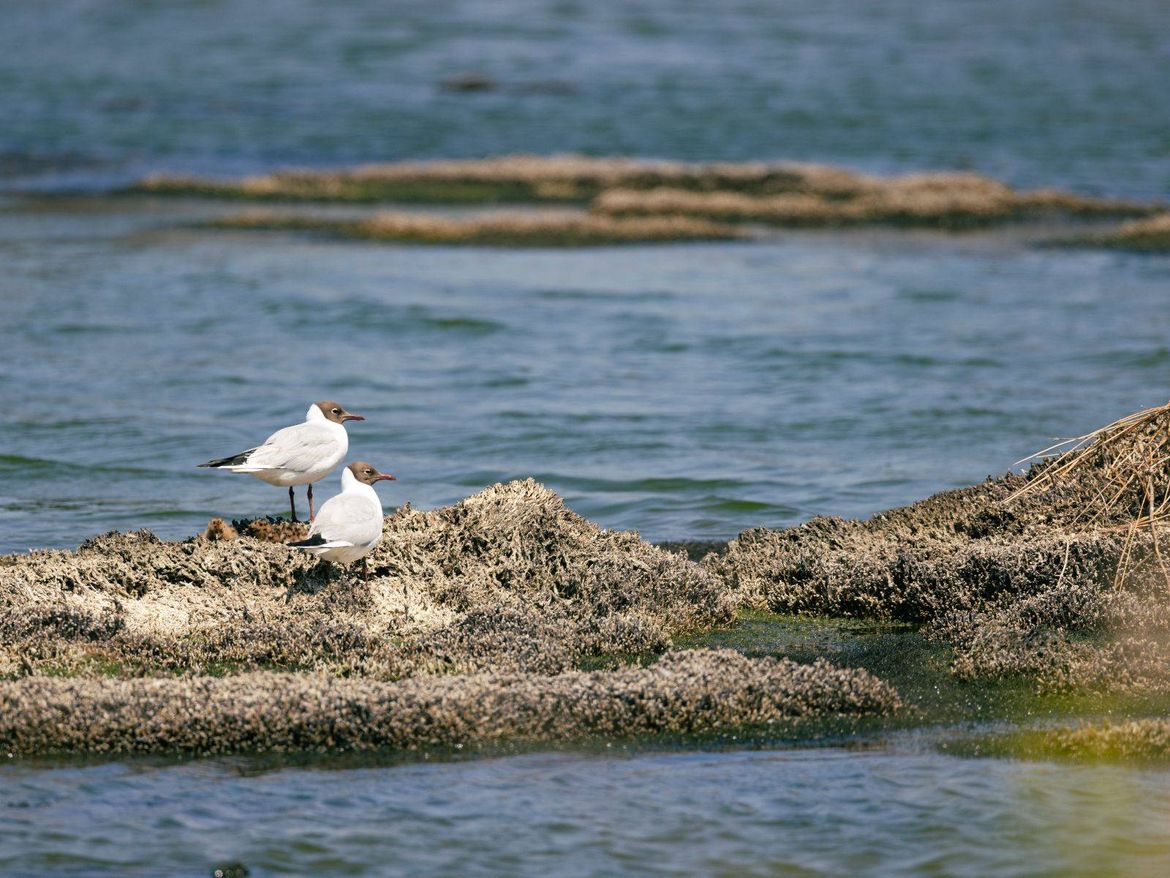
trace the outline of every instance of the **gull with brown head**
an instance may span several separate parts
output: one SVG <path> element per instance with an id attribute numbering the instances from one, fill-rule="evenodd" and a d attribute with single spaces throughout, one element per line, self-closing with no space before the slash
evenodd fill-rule
<path id="1" fill-rule="evenodd" d="M 356 462 L 348 465 L 341 473 L 342 492 L 325 502 L 313 522 L 307 539 L 287 544 L 338 564 L 349 564 L 361 559 L 364 580 L 368 585 L 368 566 L 366 556 L 381 539 L 383 522 L 382 506 L 373 485 L 380 481 L 396 480 L 395 476 L 381 472 L 367 462 Z"/>
<path id="2" fill-rule="evenodd" d="M 292 521 L 296 521 L 294 486 L 307 484 L 310 520 L 314 518 L 312 484 L 330 473 L 348 452 L 348 437 L 344 424 L 348 421 L 362 421 L 365 417 L 350 412 L 334 401 L 322 399 L 309 407 L 304 422 L 277 431 L 260 445 L 232 456 L 209 461 L 198 466 L 249 474 L 272 485 L 288 488 Z"/>

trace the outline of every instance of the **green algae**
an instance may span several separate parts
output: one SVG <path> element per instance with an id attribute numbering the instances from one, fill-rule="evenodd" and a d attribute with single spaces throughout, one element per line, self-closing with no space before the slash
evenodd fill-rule
<path id="1" fill-rule="evenodd" d="M 860 744 L 896 731 L 927 730 L 937 748 L 959 755 L 1009 755 L 1024 758 L 1128 758 L 1136 754 L 1151 758 L 1170 758 L 1170 736 L 1143 727 L 1129 734 L 1100 732 L 1100 723 L 1124 719 L 1167 723 L 1156 718 L 1170 716 L 1170 695 L 1082 690 L 1038 693 L 1032 680 L 1022 677 L 964 680 L 952 673 L 953 649 L 915 626 L 888 622 L 772 613 L 754 609 L 741 611 L 734 626 L 674 640 L 676 648 L 731 648 L 750 657 L 788 658 L 799 663 L 822 657 L 835 665 L 865 670 L 894 687 L 906 707 L 901 711 L 883 716 L 802 718 L 781 728 L 740 730 L 743 740 L 802 742 L 825 740 Z M 1053 725 L 1074 726 L 1053 731 Z"/>
<path id="2" fill-rule="evenodd" d="M 1162 704 L 1148 716 L 1128 714 L 1126 719 L 1118 719 L 1114 714 L 1084 718 L 1071 725 L 1058 725 L 1054 727 L 1027 728 L 996 734 L 970 735 L 949 743 L 944 749 L 957 755 L 1043 760 L 1065 760 L 1082 762 L 1135 763 L 1165 763 L 1170 761 L 1170 721 L 1166 718 L 1169 705 Z"/>

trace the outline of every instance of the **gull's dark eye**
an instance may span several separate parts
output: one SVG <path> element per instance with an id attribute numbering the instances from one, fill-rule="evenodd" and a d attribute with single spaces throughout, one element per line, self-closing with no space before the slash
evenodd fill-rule
<path id="1" fill-rule="evenodd" d="M 330 411 L 335 414 L 341 414 L 341 410 L 340 409 L 335 407 Z"/>

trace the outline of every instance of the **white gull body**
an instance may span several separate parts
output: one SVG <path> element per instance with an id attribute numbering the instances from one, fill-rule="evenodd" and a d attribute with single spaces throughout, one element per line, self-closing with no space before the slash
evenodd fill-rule
<path id="1" fill-rule="evenodd" d="M 383 510 L 378 496 L 372 485 L 358 480 L 348 466 L 342 472 L 341 481 L 342 491 L 322 505 L 311 526 L 306 540 L 291 545 L 338 564 L 349 564 L 364 558 L 381 540 L 383 524 Z"/>
<path id="2" fill-rule="evenodd" d="M 313 497 L 312 484 L 332 471 L 348 452 L 348 436 L 343 424 L 349 420 L 364 420 L 363 416 L 348 412 L 338 403 L 324 399 L 309 406 L 304 423 L 282 429 L 273 434 L 261 445 L 235 455 L 209 461 L 199 466 L 247 474 L 273 485 L 288 488 L 291 519 L 296 520 L 294 486 L 307 484 L 311 519 L 313 515 Z"/>
<path id="3" fill-rule="evenodd" d="M 276 431 L 263 444 L 240 454 L 230 462 L 217 467 L 238 473 L 245 473 L 275 486 L 288 487 L 313 483 L 328 475 L 345 456 L 348 450 L 348 434 L 343 424 L 329 420 L 316 403 L 308 408 L 304 422 Z"/>

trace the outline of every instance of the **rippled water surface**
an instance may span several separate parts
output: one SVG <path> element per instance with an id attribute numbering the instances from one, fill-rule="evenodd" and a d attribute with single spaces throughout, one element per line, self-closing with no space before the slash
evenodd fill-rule
<path id="1" fill-rule="evenodd" d="M 885 231 L 782 233 L 765 242 L 544 251 L 394 246 L 200 230 L 192 223 L 233 208 L 204 202 L 103 196 L 103 192 L 156 169 L 230 173 L 386 159 L 564 151 L 703 159 L 797 158 L 879 171 L 972 167 L 1015 184 L 1165 200 L 1170 189 L 1170 30 L 1163 2 L 758 2 L 317 4 L 293 2 L 155 4 L 63 2 L 5 4 L 0 40 L 0 288 L 0 552 L 69 545 L 113 527 L 187 537 L 211 518 L 284 512 L 284 493 L 249 478 L 196 470 L 195 463 L 249 447 L 326 395 L 369 417 L 350 429 L 352 453 L 400 476 L 381 491 L 386 503 L 447 504 L 497 480 L 535 475 L 596 521 L 657 539 L 728 538 L 747 526 L 793 524 L 816 514 L 864 515 L 1000 472 L 1031 451 L 1168 397 L 1170 259 L 1036 247 L 1044 228 L 955 235 Z M 0 766 L 0 875 L 208 875 L 217 864 L 244 863 L 254 875 L 1170 875 L 1170 776 L 1160 770 L 962 759 L 875 741 L 872 749 L 531 754 L 465 761 L 261 769 L 240 761 Z M 495 87 L 478 93 L 443 90 L 443 79 L 483 74 Z"/>
<path id="2" fill-rule="evenodd" d="M 208 875 L 216 865 L 243 864 L 254 875 L 534 875 L 898 876 L 1162 876 L 1170 871 L 1170 775 L 1163 771 L 961 759 L 902 752 L 890 752 L 832 750 L 613 754 L 537 754 L 463 762 L 329 770 L 294 768 L 255 774 L 245 762 L 207 762 L 170 766 L 132 764 L 53 769 L 0 768 L 0 873 L 8 875 Z"/>
<path id="3" fill-rule="evenodd" d="M 647 538 L 725 538 L 748 526 L 791 524 L 818 513 L 864 515 L 997 473 L 1058 435 L 1074 435 L 1166 396 L 1170 312 L 1164 307 L 1170 262 L 1161 258 L 1037 249 L 1007 233 L 961 237 L 907 233 L 788 234 L 771 243 L 544 250 L 426 248 L 161 229 L 220 208 L 128 200 L 86 209 L 22 204 L 0 214 L 0 250 L 6 294 L 0 301 L 0 361 L 6 425 L 0 468 L 0 551 L 74 544 L 97 531 L 146 527 L 168 537 L 188 536 L 214 515 L 239 517 L 287 510 L 285 493 L 251 478 L 195 469 L 196 463 L 251 447 L 274 429 L 302 418 L 310 400 L 334 397 L 369 419 L 350 426 L 351 459 L 367 458 L 401 479 L 382 492 L 387 503 L 446 504 L 497 480 L 533 475 L 565 495 L 575 509 L 609 527 L 640 529 Z"/>
<path id="4" fill-rule="evenodd" d="M 327 395 L 370 417 L 351 429 L 353 451 L 400 475 L 386 502 L 447 503 L 495 480 L 534 474 L 606 526 L 639 529 L 650 538 L 728 538 L 746 526 L 790 524 L 817 513 L 862 515 L 998 472 L 1056 436 L 1076 435 L 1135 408 L 1164 401 L 1169 353 L 1165 258 L 1035 249 L 1025 234 L 787 233 L 774 242 L 555 251 L 396 247 L 184 230 L 181 225 L 222 208 L 195 203 L 11 198 L 0 205 L 0 552 L 73 544 L 102 529 L 148 527 L 170 538 L 192 533 L 212 515 L 245 516 L 284 510 L 282 493 L 251 479 L 195 470 L 197 462 L 250 447 Z M 150 6 L 130 2 L 9 5 L 0 48 L 0 188 L 100 190 L 162 168 L 225 172 L 382 159 L 568 150 L 691 158 L 802 158 L 876 169 L 978 168 L 1016 183 L 1157 198 L 1170 192 L 1170 118 L 1165 108 L 1170 31 L 1160 2 L 1088 6 L 1071 0 L 851 3 L 641 3 L 524 2 L 336 5 L 271 1 Z M 471 72 L 488 78 L 492 91 L 450 92 L 442 82 Z"/>

